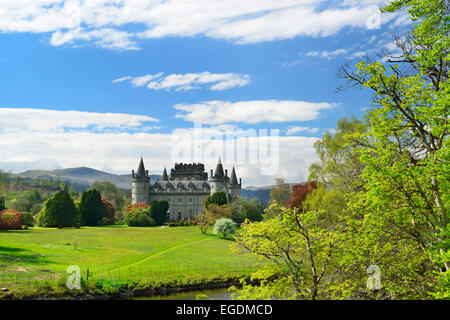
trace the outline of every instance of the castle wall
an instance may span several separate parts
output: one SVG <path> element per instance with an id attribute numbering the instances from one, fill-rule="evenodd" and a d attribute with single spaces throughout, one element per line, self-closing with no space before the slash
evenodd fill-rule
<path id="1" fill-rule="evenodd" d="M 159 191 L 150 191 L 150 202 L 153 200 L 166 200 L 169 204 L 170 220 L 188 219 L 189 218 L 194 219 L 198 213 L 203 213 L 203 199 L 209 196 L 209 191 L 208 193 L 197 191 L 181 190 L 183 191 L 175 190 L 170 190 L 170 193 L 164 190 Z"/>

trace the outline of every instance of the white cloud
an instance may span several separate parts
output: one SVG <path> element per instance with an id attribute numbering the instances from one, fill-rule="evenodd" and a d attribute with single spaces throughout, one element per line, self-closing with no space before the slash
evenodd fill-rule
<path id="1" fill-rule="evenodd" d="M 304 127 L 298 126 L 289 126 L 287 131 L 286 134 L 288 135 L 292 135 L 300 132 L 317 133 L 319 130 L 319 128 Z"/>
<path id="2" fill-rule="evenodd" d="M 124 130 L 136 128 L 147 122 L 158 122 L 159 120 L 155 118 L 147 116 L 116 113 L 101 113 L 74 111 L 64 111 L 43 109 L 25 108 L 0 108 L 0 133 L 4 132 L 8 133 L 9 131 L 20 132 L 23 130 L 29 130 L 35 132 L 41 131 L 46 132 L 59 132 L 63 131 L 84 129 L 101 130 L 112 130 L 110 129 Z"/>
<path id="3" fill-rule="evenodd" d="M 82 43 L 90 43 L 105 48 L 119 50 L 137 50 L 139 39 L 154 38 L 161 38 L 169 36 L 186 37 L 201 35 L 217 39 L 226 39 L 238 43 L 252 43 L 304 36 L 320 37 L 334 34 L 346 27 L 365 28 L 368 17 L 374 13 L 371 6 L 380 4 L 386 1 L 335 1 L 331 2 L 324 0 L 247 0 L 243 3 L 239 0 L 214 1 L 208 0 L 147 0 L 1 0 L 0 5 L 0 32 L 18 32 L 51 33 L 50 42 L 54 46 L 65 45 L 78 45 Z"/>
<path id="4" fill-rule="evenodd" d="M 319 103 L 287 100 L 256 100 L 252 101 L 241 101 L 237 102 L 219 101 L 209 101 L 197 104 L 178 104 L 173 107 L 180 111 L 175 117 L 182 118 L 187 121 L 198 122 L 202 122 L 206 124 L 218 124 L 238 122 L 253 124 L 263 122 L 276 122 L 307 121 L 316 119 L 320 111 L 333 108 L 334 104 L 323 102 Z"/>
<path id="5" fill-rule="evenodd" d="M 137 115 L 116 115 L 92 113 L 88 112 L 60 111 L 37 109 L 0 109 L 0 119 L 7 117 L 8 121 L 2 121 L 0 133 L 0 167 L 16 172 L 31 169 L 47 169 L 86 166 L 102 170 L 110 170 L 117 173 L 128 173 L 137 168 L 139 157 L 143 154 L 147 170 L 154 172 L 160 172 L 164 166 L 171 167 L 176 160 L 172 156 L 172 149 L 194 129 L 176 130 L 172 133 L 144 132 L 138 129 L 145 126 L 144 122 L 150 119 Z M 236 164 L 237 176 L 243 179 L 244 185 L 265 185 L 272 184 L 275 178 L 281 176 L 292 182 L 304 181 L 308 174 L 307 170 L 311 162 L 316 160 L 313 145 L 317 139 L 308 137 L 289 137 L 281 136 L 279 140 L 279 168 L 271 175 L 262 175 L 259 169 L 260 164 L 242 163 Z M 216 166 L 217 156 L 210 158 L 206 156 L 204 162 L 208 171 Z M 224 129 L 233 129 L 229 127 L 217 128 L 206 129 L 208 134 L 220 135 L 224 133 Z M 123 126 L 138 130 L 127 131 L 123 130 L 111 131 L 106 128 Z M 212 142 L 202 136 L 197 142 L 204 147 Z M 230 172 L 233 161 L 223 162 Z M 183 162 L 194 162 L 188 157 L 184 157 Z M 261 144 L 261 137 L 255 137 L 254 141 Z M 73 129 L 69 130 L 60 130 L 64 127 Z"/>
<path id="6" fill-rule="evenodd" d="M 336 56 L 339 56 L 347 54 L 349 51 L 349 49 L 337 49 L 333 51 L 323 50 L 325 51 L 310 51 L 306 53 L 306 56 L 313 57 L 319 57 L 321 58 L 330 60 L 332 58 Z"/>
<path id="7" fill-rule="evenodd" d="M 165 90 L 186 91 L 200 88 L 207 85 L 210 90 L 220 91 L 236 87 L 241 87 L 247 85 L 251 82 L 249 75 L 243 74 L 228 73 L 222 74 L 216 74 L 208 72 L 179 74 L 171 74 L 163 77 L 163 73 L 162 72 L 155 75 L 147 75 L 136 77 L 128 76 L 113 80 L 113 82 L 121 82 L 129 79 L 134 86 L 142 86 L 146 85 L 148 89 L 157 90 Z"/>

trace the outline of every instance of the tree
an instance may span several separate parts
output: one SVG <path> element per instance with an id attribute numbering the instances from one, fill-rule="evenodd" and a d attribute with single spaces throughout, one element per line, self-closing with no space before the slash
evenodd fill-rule
<path id="1" fill-rule="evenodd" d="M 290 198 L 286 201 L 286 207 L 291 209 L 296 208 L 300 208 L 298 209 L 302 210 L 302 205 L 303 201 L 305 201 L 308 194 L 310 194 L 313 190 L 317 188 L 317 184 L 314 180 L 305 184 L 296 185 L 292 186 L 292 190 L 290 194 Z"/>
<path id="2" fill-rule="evenodd" d="M 69 194 L 66 191 L 62 190 L 55 194 L 52 198 L 46 201 L 43 208 L 39 214 L 38 221 L 38 225 L 44 227 L 58 227 L 60 228 L 73 226 L 77 215 L 77 211 L 74 203 Z"/>
<path id="3" fill-rule="evenodd" d="M 101 198 L 101 194 L 96 190 L 88 190 L 83 192 L 79 206 L 79 210 L 81 225 L 93 226 L 101 224 L 104 213 L 104 207 Z"/>
<path id="4" fill-rule="evenodd" d="M 287 200 L 289 197 L 289 185 L 284 182 L 284 179 L 280 178 L 276 178 L 276 185 L 275 187 L 271 189 L 270 194 L 271 200 L 276 202 L 280 204 L 284 204 Z"/>
<path id="5" fill-rule="evenodd" d="M 5 198 L 1 196 L 0 197 L 0 211 L 4 210 L 6 208 L 5 205 Z"/>
<path id="6" fill-rule="evenodd" d="M 33 216 L 31 213 L 23 212 L 22 214 L 21 212 L 22 220 L 22 225 L 23 229 L 27 229 L 29 227 L 33 227 L 35 223 L 35 221 Z"/>
<path id="7" fill-rule="evenodd" d="M 207 206 L 208 205 L 212 204 L 219 205 L 225 205 L 228 203 L 227 196 L 225 192 L 216 192 L 208 197 L 206 201 Z"/>
<path id="8" fill-rule="evenodd" d="M 112 204 L 116 212 L 120 211 L 123 209 L 125 202 L 125 196 L 122 191 L 117 188 L 114 184 L 108 181 L 96 181 L 92 183 L 90 190 L 96 190 L 101 193 L 101 194 L 104 199 Z"/>
<path id="9" fill-rule="evenodd" d="M 413 20 L 417 21 L 412 31 L 403 37 L 395 36 L 394 40 L 401 54 L 385 53 L 386 63 L 367 59 L 357 64 L 356 71 L 347 66 L 341 69 L 341 75 L 353 86 L 367 88 L 374 93 L 373 103 L 374 107 L 368 114 L 367 121 L 369 128 L 364 138 L 370 141 L 370 145 L 361 150 L 361 162 L 364 167 L 362 176 L 363 188 L 350 203 L 353 213 L 346 223 L 354 235 L 348 238 L 347 273 L 363 272 L 357 265 L 377 264 L 382 272 L 385 292 L 392 297 L 402 297 L 417 298 L 431 295 L 444 296 L 449 293 L 438 292 L 439 284 L 448 285 L 450 263 L 449 248 L 448 205 L 449 171 L 448 110 L 450 104 L 449 65 L 449 47 L 448 1 L 436 0 L 398 0 L 391 3 L 381 11 L 394 12 L 406 8 Z"/>
<path id="10" fill-rule="evenodd" d="M 236 235 L 236 243 L 232 245 L 232 249 L 236 252 L 256 254 L 265 262 L 260 269 L 252 274 L 250 278 L 261 281 L 259 285 L 248 284 L 242 279 L 243 288 L 239 290 L 234 288 L 238 293 L 238 299 L 296 299 L 300 298 L 315 299 L 323 297 L 327 284 L 325 280 L 332 260 L 333 251 L 336 241 L 336 234 L 326 229 L 321 226 L 322 211 L 318 213 L 310 212 L 300 212 L 298 208 L 288 209 L 274 201 L 266 211 L 267 219 L 260 222 L 247 222 L 242 225 L 242 231 Z"/>
<path id="11" fill-rule="evenodd" d="M 202 233 L 206 233 L 209 226 L 213 226 L 217 219 L 226 217 L 227 218 L 232 218 L 232 212 L 230 206 L 226 205 L 208 204 L 208 198 L 205 198 L 203 204 L 203 213 L 199 213 L 196 217 L 197 225 L 200 229 Z"/>
<path id="12" fill-rule="evenodd" d="M 251 221 L 261 221 L 263 218 L 264 209 L 264 205 L 256 198 L 248 199 L 241 196 L 238 203 L 234 209 L 233 207 L 233 220 L 240 223 L 244 222 L 246 218 Z"/>
<path id="13" fill-rule="evenodd" d="M 234 234 L 235 232 L 236 227 L 236 223 L 232 220 L 228 218 L 220 218 L 218 219 L 217 219 L 214 225 L 214 230 L 213 232 L 222 236 L 223 237 L 225 237 L 231 234 Z"/>
<path id="14" fill-rule="evenodd" d="M 164 224 L 165 221 L 166 223 L 167 216 L 167 212 L 169 208 L 169 204 L 166 200 L 162 200 L 156 201 L 158 200 L 152 200 L 150 204 L 150 210 L 151 216 L 155 221 L 156 225 L 160 225 Z"/>

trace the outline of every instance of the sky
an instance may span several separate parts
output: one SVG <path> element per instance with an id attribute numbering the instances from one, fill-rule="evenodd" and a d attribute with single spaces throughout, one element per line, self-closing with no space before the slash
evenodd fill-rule
<path id="1" fill-rule="evenodd" d="M 365 56 L 373 56 L 383 48 L 394 51 L 392 34 L 401 34 L 411 27 L 408 14 L 404 12 L 379 15 L 376 10 L 386 0 L 335 0 L 243 0 L 0 0 L 0 134 L 0 168 L 15 173 L 35 169 L 53 169 L 85 166 L 113 173 L 124 174 L 136 169 L 142 155 L 149 172 L 159 174 L 165 165 L 169 170 L 177 162 L 203 162 L 208 172 L 215 167 L 219 155 L 230 172 L 233 165 L 244 186 L 273 184 L 275 178 L 282 177 L 288 182 L 301 182 L 307 180 L 309 164 L 317 160 L 313 145 L 326 131 L 333 132 L 338 118 L 355 116 L 359 118 L 370 105 L 370 93 L 363 90 L 335 91 L 345 81 L 336 76 L 338 68 L 347 62 L 354 65 Z"/>

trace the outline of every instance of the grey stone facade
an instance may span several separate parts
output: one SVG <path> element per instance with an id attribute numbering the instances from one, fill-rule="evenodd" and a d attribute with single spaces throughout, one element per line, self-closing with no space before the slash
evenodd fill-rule
<path id="1" fill-rule="evenodd" d="M 208 175 L 205 171 L 204 165 L 200 163 L 187 164 L 177 163 L 171 172 L 169 177 L 165 168 L 161 180 L 151 181 L 144 166 L 142 157 L 136 174 L 132 170 L 132 204 L 141 202 L 149 204 L 153 200 L 166 200 L 169 204 L 170 221 L 191 218 L 195 218 L 197 214 L 203 212 L 203 199 L 216 192 L 225 192 L 232 203 L 237 200 L 240 194 L 241 186 L 241 179 L 238 184 L 234 167 L 230 178 L 228 172 L 224 171 L 220 158 L 214 173 L 211 169 L 211 177 L 208 181 Z"/>

